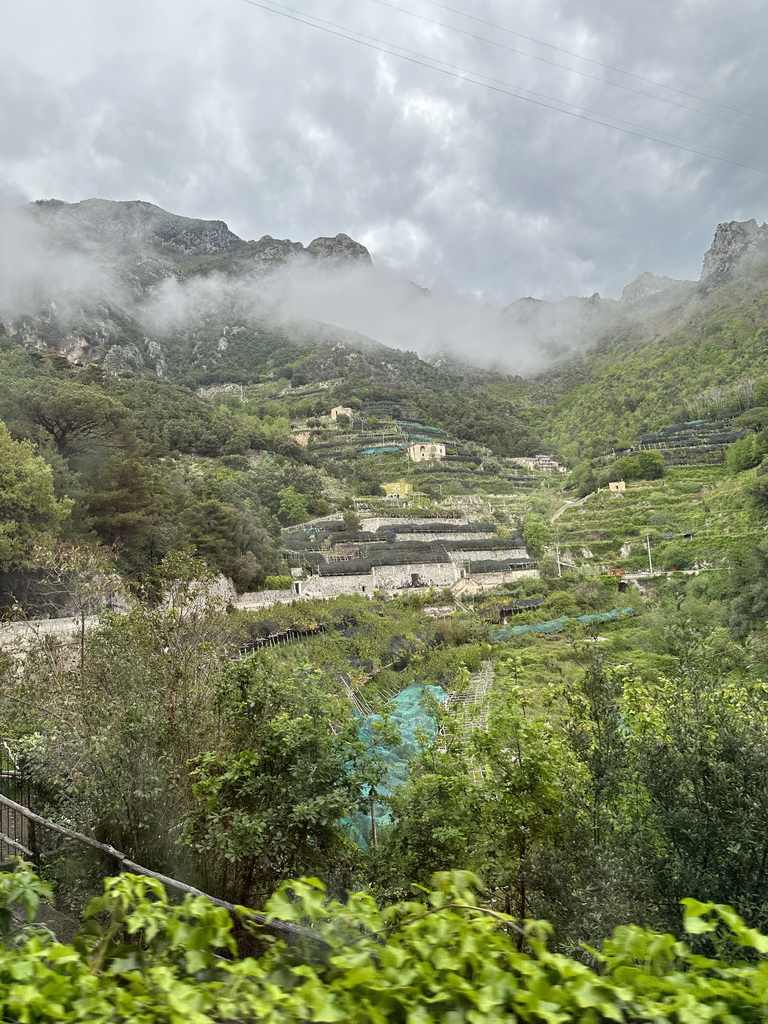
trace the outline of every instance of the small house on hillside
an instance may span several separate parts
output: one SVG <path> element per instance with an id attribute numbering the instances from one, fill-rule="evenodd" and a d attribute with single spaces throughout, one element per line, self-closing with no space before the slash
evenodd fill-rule
<path id="1" fill-rule="evenodd" d="M 622 492 L 626 490 L 626 485 L 624 480 L 620 480 L 616 481 L 609 481 L 608 487 L 610 492 Z"/>
<path id="2" fill-rule="evenodd" d="M 396 500 L 406 499 L 412 495 L 413 491 L 413 484 L 403 479 L 398 480 L 400 481 L 384 483 L 381 485 L 386 497 Z"/>
<path id="3" fill-rule="evenodd" d="M 407 450 L 408 457 L 414 462 L 435 461 L 439 461 L 445 458 L 446 452 L 445 445 L 441 443 L 424 441 L 413 441 L 408 445 Z"/>
<path id="4" fill-rule="evenodd" d="M 331 409 L 330 414 L 331 420 L 335 422 L 339 416 L 344 416 L 351 420 L 354 415 L 354 411 L 350 407 L 338 406 Z"/>
<path id="5" fill-rule="evenodd" d="M 561 465 L 554 459 L 547 455 L 542 454 L 531 457 L 514 457 L 514 462 L 530 471 L 556 472 L 567 473 L 567 468 Z"/>

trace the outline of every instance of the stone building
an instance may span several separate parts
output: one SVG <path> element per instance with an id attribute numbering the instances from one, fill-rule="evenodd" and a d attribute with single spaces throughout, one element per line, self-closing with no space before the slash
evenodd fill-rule
<path id="1" fill-rule="evenodd" d="M 345 416 L 352 421 L 354 414 L 354 412 L 352 408 L 342 406 L 338 406 L 331 409 L 330 414 L 331 420 L 335 422 L 339 416 Z"/>
<path id="2" fill-rule="evenodd" d="M 561 465 L 554 459 L 547 455 L 541 454 L 531 457 L 515 457 L 514 462 L 531 471 L 559 472 L 564 473 L 568 472 L 567 468 Z"/>
<path id="3" fill-rule="evenodd" d="M 426 441 L 412 441 L 407 448 L 408 457 L 414 462 L 435 461 L 439 461 L 445 458 L 446 452 L 445 444 L 436 442 Z"/>

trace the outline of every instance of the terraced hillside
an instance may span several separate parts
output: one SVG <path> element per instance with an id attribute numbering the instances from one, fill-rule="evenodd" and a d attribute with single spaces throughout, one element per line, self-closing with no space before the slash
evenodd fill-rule
<path id="1" fill-rule="evenodd" d="M 630 570 L 647 569 L 649 563 L 647 543 L 650 543 L 652 568 L 682 569 L 721 563 L 740 542 L 763 536 L 763 524 L 758 510 L 750 498 L 748 486 L 752 474 L 728 475 L 720 465 L 719 466 L 669 467 L 663 480 L 627 483 L 625 491 L 616 493 L 604 489 L 589 496 L 583 503 L 566 509 L 553 524 L 562 551 L 570 552 L 576 562 Z"/>

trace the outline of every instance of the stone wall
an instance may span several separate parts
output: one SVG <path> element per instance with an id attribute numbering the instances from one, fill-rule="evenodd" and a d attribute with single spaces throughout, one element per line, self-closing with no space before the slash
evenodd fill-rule
<path id="1" fill-rule="evenodd" d="M 473 573 L 462 581 L 467 586 L 462 592 L 471 593 L 494 588 L 513 581 L 526 578 L 537 579 L 541 577 L 538 569 L 485 573 Z"/>
<path id="2" fill-rule="evenodd" d="M 461 563 L 466 561 L 491 560 L 501 561 L 507 559 L 525 557 L 526 553 L 525 548 L 508 548 L 510 549 L 453 550 L 447 552 L 449 559 L 454 563 Z"/>
<path id="3" fill-rule="evenodd" d="M 441 521 L 433 517 L 418 518 L 414 517 L 368 517 L 362 516 L 362 530 L 374 532 L 382 527 L 390 527 L 394 528 L 412 525 L 436 525 Z M 467 525 L 471 522 L 466 518 L 455 518 L 451 516 L 445 516 L 443 521 L 454 522 L 458 525 Z"/>
<path id="4" fill-rule="evenodd" d="M 300 600 L 304 595 L 298 596 L 290 590 L 264 590 L 266 591 L 250 592 L 243 593 L 234 603 L 235 607 L 243 609 L 254 608 L 260 608 L 279 603 L 288 604 L 295 600 Z"/>
<path id="5" fill-rule="evenodd" d="M 413 584 L 413 576 L 417 577 L 417 586 L 442 588 L 450 586 L 455 582 L 459 574 L 455 564 L 450 563 L 415 563 L 407 565 L 389 566 L 375 566 L 373 572 L 377 589 L 388 591 L 410 588 Z"/>
<path id="6" fill-rule="evenodd" d="M 306 580 L 303 589 L 303 596 L 310 598 L 330 598 L 346 594 L 362 594 L 370 597 L 378 587 L 372 573 L 367 574 L 356 574 L 328 577 L 311 576 Z"/>

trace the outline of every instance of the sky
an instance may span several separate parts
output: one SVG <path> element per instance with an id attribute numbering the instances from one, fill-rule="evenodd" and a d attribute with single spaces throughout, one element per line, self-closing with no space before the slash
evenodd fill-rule
<path id="1" fill-rule="evenodd" d="M 768 219 L 768 17 L 758 0 L 521 0 L 284 0 L 66 0 L 26 0 L 4 8 L 0 52 L 0 203 L 7 206 L 38 198 L 145 200 L 182 215 L 223 220 L 245 239 L 269 235 L 304 242 L 343 231 L 367 246 L 380 273 L 483 302 L 505 305 L 522 296 L 600 295 L 618 298 L 624 285 L 645 270 L 677 278 L 696 278 L 719 221 Z"/>

